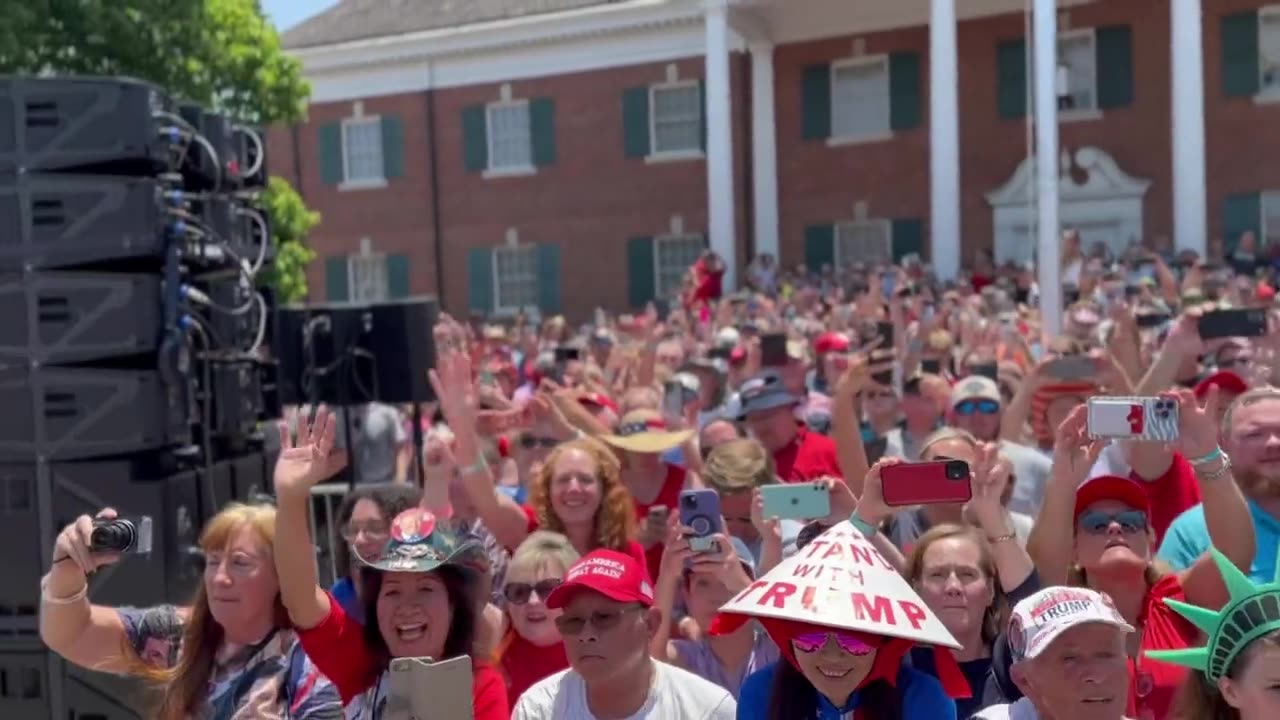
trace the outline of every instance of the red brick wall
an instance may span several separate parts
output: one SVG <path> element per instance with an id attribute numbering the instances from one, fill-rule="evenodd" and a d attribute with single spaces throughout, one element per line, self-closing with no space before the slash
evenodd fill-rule
<path id="1" fill-rule="evenodd" d="M 466 307 L 466 256 L 471 247 L 502 244 L 507 228 L 518 228 L 522 241 L 562 244 L 562 304 L 574 319 L 583 319 L 597 303 L 616 310 L 626 305 L 625 239 L 664 232 L 672 215 L 683 215 L 688 230 L 706 231 L 706 162 L 699 160 L 652 164 L 623 155 L 622 90 L 666 79 L 666 62 L 511 82 L 515 98 L 552 97 L 556 104 L 556 163 L 533 176 L 489 179 L 464 171 L 461 109 L 498 98 L 499 84 L 441 90 L 435 96 L 446 307 L 462 313 Z M 914 50 L 922 54 L 924 119 L 921 126 L 882 142 L 830 147 L 824 141 L 802 141 L 800 122 L 802 67 L 849 56 L 853 36 L 782 46 L 775 53 L 780 226 L 783 262 L 801 262 L 805 226 L 851 216 L 854 202 L 865 201 L 872 217 L 929 217 L 928 32 L 924 26 L 862 36 L 867 54 Z M 380 251 L 409 253 L 413 293 L 437 293 L 425 93 L 366 99 L 365 114 L 396 113 L 404 126 L 404 174 L 386 189 L 341 192 L 319 180 L 317 127 L 351 115 L 351 102 L 314 105 L 299 132 L 301 193 L 324 216 L 311 241 L 320 257 L 352 251 L 366 235 Z M 1069 9 L 1068 28 L 1129 24 L 1133 26 L 1134 103 L 1105 111 L 1100 119 L 1064 122 L 1059 133 L 1065 149 L 1094 145 L 1110 153 L 1127 173 L 1152 181 L 1143 210 L 1148 242 L 1172 236 L 1169 0 L 1112 0 Z M 992 213 L 984 195 L 1006 181 L 1027 152 L 1025 121 L 1000 119 L 997 111 L 996 45 L 1023 34 L 1024 17 L 1015 14 L 964 22 L 958 27 L 963 265 L 976 249 L 992 245 Z M 1219 233 L 1222 196 L 1280 186 L 1280 106 L 1224 97 L 1221 87 L 1220 16 L 1265 5 L 1268 0 L 1204 0 L 1205 85 L 1210 232 Z M 737 53 L 731 62 L 738 245 L 742 262 L 749 256 L 751 230 L 749 57 Z M 269 139 L 273 172 L 294 180 L 295 161 L 288 131 L 274 128 Z M 681 78 L 703 77 L 703 59 L 694 56 L 677 62 Z M 308 268 L 313 297 L 324 297 L 322 261 Z"/>

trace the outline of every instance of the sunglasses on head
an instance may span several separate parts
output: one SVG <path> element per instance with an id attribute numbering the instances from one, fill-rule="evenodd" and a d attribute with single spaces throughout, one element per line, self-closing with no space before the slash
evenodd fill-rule
<path id="1" fill-rule="evenodd" d="M 553 438 L 540 437 L 525 435 L 520 438 L 520 446 L 524 449 L 528 450 L 536 448 L 548 449 L 556 447 L 560 442 Z"/>
<path id="2" fill-rule="evenodd" d="M 954 408 L 955 413 L 962 416 L 968 416 L 976 414 L 991 415 L 999 413 L 1001 405 L 997 402 L 989 399 L 981 399 L 979 400 L 965 400 L 955 405 Z"/>
<path id="3" fill-rule="evenodd" d="M 1145 512 L 1138 510 L 1127 510 L 1116 513 L 1106 513 L 1098 511 L 1090 511 L 1081 515 L 1078 524 L 1081 529 L 1091 534 L 1105 534 L 1113 523 L 1119 524 L 1123 532 L 1127 534 L 1132 534 L 1145 531 L 1147 524 L 1147 516 Z"/>
<path id="4" fill-rule="evenodd" d="M 549 594 L 553 591 L 562 583 L 561 579 L 549 578 L 531 584 L 527 583 L 511 582 L 506 583 L 503 589 L 503 594 L 507 601 L 514 605 L 523 605 L 529 602 L 535 591 L 539 598 L 545 601 Z"/>
<path id="5" fill-rule="evenodd" d="M 820 651 L 833 635 L 840 649 L 850 654 L 857 656 L 866 656 L 876 649 L 854 635 L 833 631 L 802 634 L 792 638 L 792 644 L 797 651 L 808 654 Z"/>

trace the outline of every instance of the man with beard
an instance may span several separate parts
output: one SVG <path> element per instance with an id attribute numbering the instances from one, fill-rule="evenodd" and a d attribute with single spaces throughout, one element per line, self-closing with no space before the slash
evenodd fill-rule
<path id="1" fill-rule="evenodd" d="M 1249 506 L 1256 537 L 1256 553 L 1248 574 L 1254 582 L 1268 582 L 1275 578 L 1277 553 L 1280 548 L 1280 389 L 1268 387 L 1251 390 L 1239 396 L 1227 411 L 1223 421 L 1222 448 L 1230 458 L 1233 476 L 1239 484 Z M 1179 570 L 1187 568 L 1211 546 L 1202 506 L 1197 505 L 1183 513 L 1170 525 L 1158 552 L 1158 558 Z"/>

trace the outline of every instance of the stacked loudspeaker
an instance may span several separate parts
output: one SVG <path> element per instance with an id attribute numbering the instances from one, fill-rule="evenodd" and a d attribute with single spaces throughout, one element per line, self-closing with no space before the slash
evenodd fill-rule
<path id="1" fill-rule="evenodd" d="M 43 649 L 37 630 L 40 576 L 49 565 L 53 538 L 73 518 L 109 505 L 124 515 L 153 517 L 156 535 L 151 556 L 130 558 L 94 576 L 89 597 L 102 605 L 185 603 L 202 575 L 196 536 L 204 520 L 227 501 L 268 490 L 259 420 L 279 412 L 267 402 L 270 381 L 259 358 L 273 304 L 257 281 L 272 261 L 269 220 L 257 203 L 268 173 L 261 133 L 217 112 L 179 103 L 149 84 L 122 78 L 0 77 L 0 409 L 0 556 L 6 580 L 0 587 L 0 718 L 133 718 L 136 692 L 98 674 L 71 669 Z"/>

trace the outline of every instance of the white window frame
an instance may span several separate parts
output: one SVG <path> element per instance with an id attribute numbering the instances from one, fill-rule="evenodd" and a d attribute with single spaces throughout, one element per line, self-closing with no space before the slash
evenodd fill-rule
<path id="1" fill-rule="evenodd" d="M 694 159 L 704 157 L 705 153 L 700 142 L 693 148 L 678 150 L 659 150 L 657 142 L 657 119 L 656 114 L 657 104 L 656 99 L 658 93 L 664 90 L 672 90 L 692 87 L 696 90 L 699 85 L 699 81 L 695 79 L 653 84 L 649 86 L 649 145 L 650 149 L 649 158 L 656 161 Z M 700 101 L 697 122 L 700 128 L 704 121 L 705 107 Z"/>
<path id="2" fill-rule="evenodd" d="M 347 255 L 347 264 L 349 300 L 356 303 L 381 302 L 389 299 L 389 284 L 386 255 L 382 253 L 368 252 Z M 366 285 L 361 274 L 361 265 L 366 266 L 362 269 L 368 272 L 372 282 Z"/>
<path id="3" fill-rule="evenodd" d="M 842 228 L 877 228 L 883 232 L 885 239 L 885 261 L 893 263 L 893 252 L 892 221 L 888 219 L 855 219 L 836 222 L 833 227 L 833 266 L 838 269 L 850 265 L 860 260 L 842 258 L 840 252 L 842 245 L 840 238 Z"/>
<path id="4" fill-rule="evenodd" d="M 490 102 L 485 105 L 485 111 L 487 167 L 483 177 L 522 176 L 536 174 L 537 169 L 533 162 L 533 132 L 530 101 L 526 99 L 513 99 Z M 528 151 L 529 162 L 524 165 L 517 165 L 498 167 L 494 166 L 494 140 L 493 111 L 497 109 L 507 109 L 516 107 L 523 107 L 529 128 Z"/>
<path id="5" fill-rule="evenodd" d="M 661 257 L 660 246 L 665 243 L 697 241 L 700 255 L 706 245 L 705 235 L 687 232 L 679 234 L 670 233 L 653 237 L 654 269 L 654 283 L 655 297 L 662 298 L 672 298 L 680 290 L 684 275 L 674 288 L 662 288 L 663 267 L 660 261 Z M 686 273 L 692 264 L 685 268 Z"/>
<path id="6" fill-rule="evenodd" d="M 1093 103 L 1092 107 L 1076 108 L 1060 108 L 1058 112 L 1060 120 L 1085 119 L 1095 119 L 1101 116 L 1101 110 L 1099 106 L 1098 89 L 1099 74 L 1096 29 L 1090 27 L 1062 31 L 1058 33 L 1055 45 L 1055 58 L 1058 59 L 1057 67 L 1062 68 L 1061 59 L 1063 41 L 1073 41 L 1082 38 L 1088 38 L 1093 58 L 1093 72 L 1091 94 Z M 1057 96 L 1056 100 L 1061 101 L 1061 96 Z"/>
<path id="7" fill-rule="evenodd" d="M 493 248 L 491 256 L 492 297 L 491 302 L 493 309 L 494 315 L 513 316 L 525 310 L 538 307 L 538 299 L 537 246 L 532 244 L 522 244 L 518 245 L 505 245 Z M 505 305 L 500 303 L 501 297 L 500 287 L 503 283 L 499 270 L 499 256 L 505 253 L 529 253 L 533 259 L 534 296 L 531 302 L 525 305 Z"/>
<path id="8" fill-rule="evenodd" d="M 385 176 L 385 164 L 386 160 L 383 154 L 382 120 L 381 116 L 372 116 L 363 115 L 346 118 L 341 121 L 340 132 L 343 177 L 339 190 L 386 187 L 387 183 Z M 381 170 L 379 176 L 364 178 L 351 178 L 348 155 L 348 134 L 350 127 L 371 125 L 376 127 L 378 140 L 376 151 L 378 155 Z"/>
<path id="9" fill-rule="evenodd" d="M 1275 216 L 1280 218 L 1280 190 L 1262 191 L 1260 202 L 1260 235 L 1257 239 L 1260 248 L 1270 245 L 1269 241 L 1274 233 L 1276 241 L 1280 241 L 1280 227 L 1272 229 L 1268 227 L 1268 205 L 1273 204 L 1276 209 Z"/>
<path id="10" fill-rule="evenodd" d="M 892 123 L 892 98 L 889 56 L 885 54 L 842 59 L 832 63 L 830 70 L 829 87 L 829 95 L 831 99 L 830 122 L 833 135 L 828 140 L 828 145 L 837 145 L 876 142 L 892 138 L 893 134 Z M 871 65 L 882 66 L 885 78 L 885 103 L 884 130 L 860 135 L 836 135 L 836 87 L 838 70 L 846 68 Z"/>
<path id="11" fill-rule="evenodd" d="M 1267 85 L 1264 81 L 1264 69 L 1262 65 L 1262 58 L 1261 49 L 1264 43 L 1265 37 L 1264 29 L 1265 25 L 1264 20 L 1272 16 L 1280 20 L 1280 4 L 1263 6 L 1258 10 L 1259 56 L 1258 79 L 1260 88 L 1257 98 L 1262 101 L 1269 102 L 1280 102 L 1280 85 Z M 1280 58 L 1277 58 L 1277 73 L 1280 73 Z M 1280 28 L 1275 32 L 1280 33 Z M 1280 42 L 1279 37 L 1276 42 Z"/>

